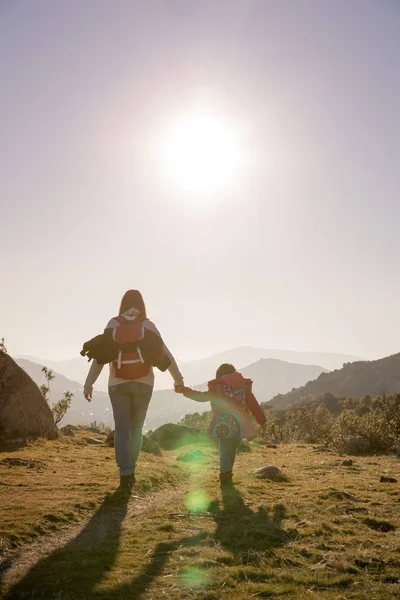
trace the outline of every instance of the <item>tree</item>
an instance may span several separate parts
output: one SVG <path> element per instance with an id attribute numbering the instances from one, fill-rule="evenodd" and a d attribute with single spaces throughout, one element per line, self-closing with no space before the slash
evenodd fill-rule
<path id="1" fill-rule="evenodd" d="M 56 403 L 52 405 L 52 410 L 56 426 L 60 421 L 61 421 L 69 409 L 72 399 L 74 395 L 72 392 L 66 391 L 64 394 L 63 398 Z"/>
<path id="2" fill-rule="evenodd" d="M 69 391 L 65 391 L 62 399 L 57 402 L 52 404 L 51 408 L 54 418 L 55 423 L 56 425 L 61 422 L 61 421 L 69 409 L 71 404 L 72 399 L 75 395 Z M 41 385 L 39 388 L 43 396 L 50 406 L 50 400 L 48 395 L 50 392 L 50 383 L 54 380 L 55 376 L 52 370 L 49 369 L 44 365 L 41 370 L 44 374 L 46 380 L 46 384 Z"/>
<path id="3" fill-rule="evenodd" d="M 52 370 L 49 369 L 45 366 L 43 366 L 41 370 L 44 373 L 47 384 L 46 385 L 44 384 L 40 386 L 40 390 L 43 396 L 50 405 L 50 403 L 48 396 L 48 395 L 50 391 L 50 383 L 55 377 Z"/>
<path id="4" fill-rule="evenodd" d="M 7 354 L 7 349 L 5 345 L 5 340 L 3 336 L 0 341 L 0 352 Z"/>

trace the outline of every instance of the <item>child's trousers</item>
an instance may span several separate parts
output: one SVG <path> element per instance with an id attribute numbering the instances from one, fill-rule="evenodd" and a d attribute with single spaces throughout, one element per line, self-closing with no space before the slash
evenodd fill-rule
<path id="1" fill-rule="evenodd" d="M 222 439 L 222 437 L 219 441 L 220 459 L 220 472 L 223 473 L 231 472 L 235 461 L 237 450 L 241 442 L 241 438 Z"/>

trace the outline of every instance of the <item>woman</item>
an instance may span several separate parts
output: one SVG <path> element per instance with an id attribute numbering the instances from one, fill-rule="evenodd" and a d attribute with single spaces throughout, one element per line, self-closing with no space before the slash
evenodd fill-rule
<path id="1" fill-rule="evenodd" d="M 120 487 L 125 490 L 130 490 L 135 482 L 135 470 L 142 442 L 142 430 L 153 390 L 154 382 L 154 373 L 152 367 L 142 363 L 140 352 L 126 355 L 129 360 L 121 361 L 121 357 L 116 361 L 110 362 L 109 383 L 109 393 L 112 405 L 115 424 L 115 454 L 120 473 Z M 141 293 L 137 290 L 128 290 L 122 299 L 118 316 L 110 320 L 106 327 L 117 340 L 115 332 L 121 336 L 123 330 L 131 331 L 138 327 L 143 333 L 146 329 L 161 338 L 159 331 L 154 324 L 147 318 L 145 305 Z M 92 398 L 93 386 L 102 371 L 103 366 L 93 361 L 84 386 L 84 396 L 90 402 Z M 174 380 L 176 390 L 180 390 L 183 385 L 183 379 L 176 362 L 168 349 L 164 344 L 163 349 L 170 362 L 169 370 Z"/>

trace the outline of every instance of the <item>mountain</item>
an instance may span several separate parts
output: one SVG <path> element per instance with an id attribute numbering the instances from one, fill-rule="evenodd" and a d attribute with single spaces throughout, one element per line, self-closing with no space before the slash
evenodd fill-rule
<path id="1" fill-rule="evenodd" d="M 316 379 L 288 393 L 275 396 L 267 405 L 282 408 L 302 399 L 310 399 L 322 396 L 328 392 L 336 397 L 357 397 L 361 398 L 367 395 L 375 395 L 383 393 L 389 394 L 393 392 L 400 393 L 400 353 L 388 357 L 372 361 L 361 361 L 345 364 L 343 368 L 329 373 L 323 373 Z"/>
<path id="2" fill-rule="evenodd" d="M 267 401 L 279 392 L 284 393 L 316 377 L 325 370 L 321 367 L 313 365 L 300 365 L 274 359 L 262 359 L 240 370 L 244 376 L 250 378 L 254 381 L 254 392 L 260 401 Z M 71 408 L 67 414 L 65 422 L 76 424 L 87 424 L 96 420 L 111 426 L 113 422 L 111 404 L 107 393 L 95 391 L 90 405 L 84 398 L 82 384 L 54 371 L 55 378 L 51 383 L 50 401 L 54 402 L 62 397 L 64 391 L 68 390 L 74 393 Z M 210 409 L 209 403 L 197 403 L 169 389 L 155 391 L 147 415 L 145 429 L 153 429 L 166 422 L 178 422 L 186 413 L 203 412 Z M 17 363 L 27 372 L 38 385 L 45 383 L 44 375 L 41 371 L 42 365 L 26 359 L 17 359 Z M 203 390 L 207 389 L 207 384 L 203 383 L 196 387 Z M 214 375 L 211 370 L 209 379 Z"/>
<path id="3" fill-rule="evenodd" d="M 321 365 L 324 369 L 329 370 L 341 368 L 343 363 L 359 361 L 358 357 L 343 354 L 310 352 L 300 352 L 288 350 L 266 349 L 243 346 L 235 348 L 201 359 L 193 361 L 178 361 L 187 385 L 195 385 L 212 377 L 219 365 L 225 362 L 232 362 L 239 370 L 264 358 L 270 358 L 302 365 Z M 84 382 L 90 365 L 83 357 L 78 357 L 67 360 L 59 361 L 46 360 L 27 356 L 20 357 L 46 366 L 74 381 Z M 170 374 L 157 371 L 155 389 L 163 389 L 171 387 L 172 383 Z M 96 388 L 103 391 L 107 391 L 108 368 L 104 368 L 96 384 Z"/>
<path id="4" fill-rule="evenodd" d="M 300 381 L 309 381 L 316 378 L 322 373 L 328 373 L 327 370 L 319 366 L 298 364 L 270 358 L 262 359 L 242 369 L 241 372 L 245 377 L 253 380 L 253 391 L 260 403 L 266 401 L 279 393 L 283 393 L 283 389 L 289 390 L 299 386 Z"/>
<path id="5" fill-rule="evenodd" d="M 300 352 L 288 350 L 264 349 L 243 346 L 228 350 L 200 360 L 180 363 L 187 384 L 192 385 L 196 382 L 207 380 L 214 374 L 218 366 L 225 362 L 233 363 L 238 370 L 243 370 L 243 368 L 262 359 L 270 358 L 300 365 L 320 365 L 323 369 L 330 370 L 340 368 L 346 362 L 352 362 L 360 359 L 350 355 L 346 355 L 329 353 L 307 352 Z"/>

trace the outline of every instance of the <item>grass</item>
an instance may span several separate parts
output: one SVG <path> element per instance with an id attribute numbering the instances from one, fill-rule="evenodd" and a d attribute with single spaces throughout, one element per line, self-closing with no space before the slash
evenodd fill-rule
<path id="1" fill-rule="evenodd" d="M 262 598 L 388 600 L 397 597 L 400 566 L 400 509 L 398 484 L 380 483 L 381 474 L 399 476 L 399 461 L 394 457 L 356 458 L 350 470 L 333 454 L 322 454 L 305 445 L 286 445 L 273 448 L 254 444 L 252 453 L 239 454 L 235 468 L 235 486 L 230 490 L 220 490 L 217 480 L 217 457 L 213 449 L 202 446 L 205 457 L 187 464 L 176 460 L 183 452 L 194 450 L 195 446 L 163 453 L 161 457 L 144 454 L 140 457 L 137 486 L 129 502 L 115 502 L 114 492 L 117 482 L 113 451 L 107 447 L 82 445 L 80 438 L 61 438 L 53 442 L 39 442 L 15 452 L 0 452 L 0 576 L 4 598 L 60 600 L 145 598 L 149 600 L 194 598 L 204 600 Z M 267 463 L 279 466 L 287 477 L 283 482 L 269 482 L 253 477 L 252 470 Z M 11 457 L 40 461 L 35 467 L 11 465 L 1 460 Z"/>

